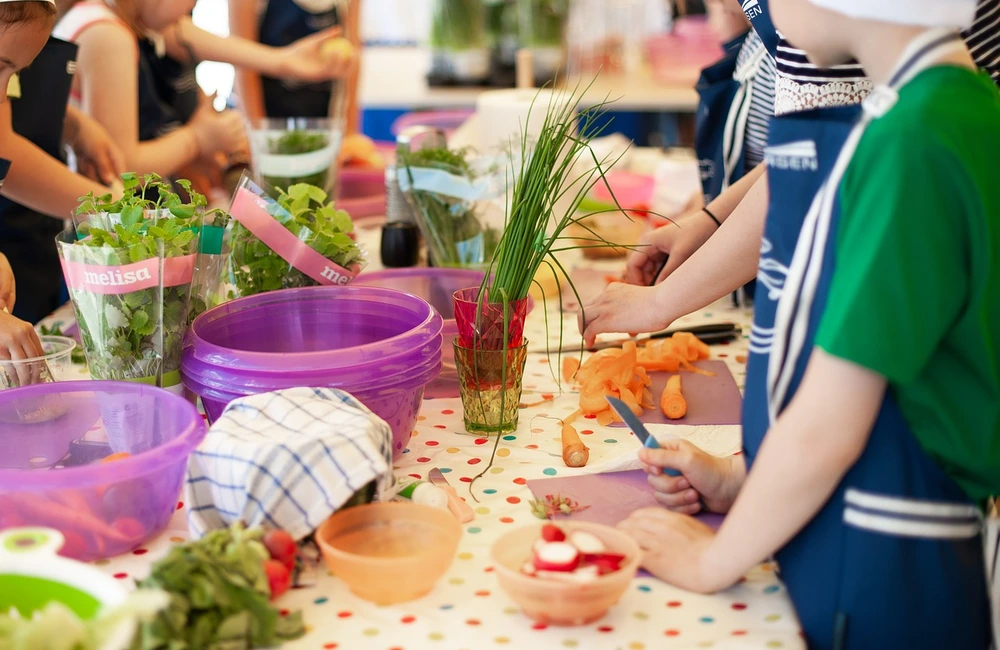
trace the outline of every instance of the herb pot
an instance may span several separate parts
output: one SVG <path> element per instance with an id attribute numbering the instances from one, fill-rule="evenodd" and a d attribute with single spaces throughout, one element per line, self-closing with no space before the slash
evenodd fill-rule
<path id="1" fill-rule="evenodd" d="M 472 349 L 499 350 L 518 348 L 522 345 L 524 323 L 529 307 L 529 298 L 512 301 L 505 304 L 500 302 L 490 302 L 487 290 L 477 287 L 458 290 L 453 295 L 454 314 L 458 330 L 458 340 L 461 347 Z M 480 300 L 480 291 L 487 295 Z M 505 339 L 505 321 L 507 322 Z"/>
<path id="2" fill-rule="evenodd" d="M 472 349 L 461 346 L 457 337 L 453 343 L 466 431 L 475 434 L 497 434 L 513 431 L 517 428 L 524 370 L 527 356 L 527 340 L 517 347 L 504 350 Z"/>
<path id="3" fill-rule="evenodd" d="M 335 167 L 341 144 L 343 127 L 336 120 L 305 118 L 265 118 L 252 121 L 249 135 L 251 147 L 258 179 L 286 191 L 292 184 L 305 183 L 322 188 L 332 195 L 336 195 L 336 178 Z"/>

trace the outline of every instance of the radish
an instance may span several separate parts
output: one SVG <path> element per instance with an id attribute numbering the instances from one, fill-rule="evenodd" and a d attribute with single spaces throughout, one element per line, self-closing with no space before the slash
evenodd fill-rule
<path id="1" fill-rule="evenodd" d="M 536 570 L 534 564 L 530 561 L 526 561 L 521 568 L 521 572 L 526 575 L 531 576 L 536 576 Z"/>
<path id="2" fill-rule="evenodd" d="M 547 542 L 561 542 L 566 540 L 566 534 L 557 526 L 553 524 L 545 524 L 541 530 L 542 539 Z"/>
<path id="3" fill-rule="evenodd" d="M 544 547 L 547 542 L 547 540 L 540 538 L 534 542 L 533 547 L 533 551 L 534 555 L 538 555 L 539 551 Z"/>
<path id="4" fill-rule="evenodd" d="M 581 553 L 587 555 L 604 553 L 606 549 L 602 541 L 591 533 L 580 531 L 575 531 L 570 534 L 568 541 Z"/>
<path id="5" fill-rule="evenodd" d="M 622 564 L 625 560 L 625 556 L 620 554 L 606 553 L 600 554 L 588 554 L 584 556 L 583 561 L 587 565 L 596 567 L 601 575 L 614 572 L 620 570 Z"/>
<path id="6" fill-rule="evenodd" d="M 535 568 L 540 571 L 571 572 L 579 565 L 581 557 L 577 549 L 572 545 L 565 542 L 547 542 L 536 551 L 534 561 Z"/>
<path id="7" fill-rule="evenodd" d="M 540 570 L 535 573 L 535 577 L 567 583 L 582 584 L 590 583 L 596 581 L 600 574 L 598 568 L 590 565 L 589 567 L 580 567 L 573 571 L 556 571 Z"/>

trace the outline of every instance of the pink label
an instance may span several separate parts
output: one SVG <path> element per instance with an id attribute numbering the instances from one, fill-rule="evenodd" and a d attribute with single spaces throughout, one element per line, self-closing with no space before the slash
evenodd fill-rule
<path id="1" fill-rule="evenodd" d="M 300 240 L 267 212 L 266 201 L 245 188 L 240 188 L 235 196 L 231 209 L 231 215 L 252 233 L 294 268 L 304 273 L 318 283 L 325 285 L 345 285 L 355 277 L 355 273 L 332 262 Z"/>
<path id="2" fill-rule="evenodd" d="M 159 273 L 159 258 L 154 258 L 136 263 L 120 266 L 92 265 L 61 259 L 64 275 L 69 288 L 101 294 L 123 294 L 155 287 L 160 284 Z M 163 259 L 164 286 L 169 287 L 190 283 L 192 279 L 196 256 L 192 255 Z"/>

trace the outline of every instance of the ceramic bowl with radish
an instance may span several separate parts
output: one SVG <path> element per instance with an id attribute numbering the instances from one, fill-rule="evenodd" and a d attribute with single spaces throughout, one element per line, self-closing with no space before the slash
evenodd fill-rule
<path id="1" fill-rule="evenodd" d="M 625 534 L 613 528 L 594 523 L 565 521 L 557 523 L 534 524 L 508 532 L 494 543 L 491 553 L 501 587 L 521 608 L 524 613 L 537 622 L 549 625 L 584 625 L 601 618 L 620 598 L 637 572 L 641 556 L 639 546 Z"/>

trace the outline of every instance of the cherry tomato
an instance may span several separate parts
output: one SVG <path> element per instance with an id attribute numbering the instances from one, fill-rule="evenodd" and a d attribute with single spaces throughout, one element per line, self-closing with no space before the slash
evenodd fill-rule
<path id="1" fill-rule="evenodd" d="M 297 551 L 297 546 L 294 540 L 290 534 L 283 530 L 271 530 L 264 535 L 263 542 L 269 553 L 272 559 L 279 561 L 290 571 L 294 570 L 295 562 Z"/>
<path id="2" fill-rule="evenodd" d="M 281 562 L 274 559 L 264 561 L 264 569 L 267 576 L 272 600 L 276 599 L 288 591 L 291 585 L 291 574 L 285 565 Z"/>

